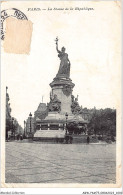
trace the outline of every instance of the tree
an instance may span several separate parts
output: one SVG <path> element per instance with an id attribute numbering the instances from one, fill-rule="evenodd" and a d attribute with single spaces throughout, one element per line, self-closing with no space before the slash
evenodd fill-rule
<path id="1" fill-rule="evenodd" d="M 8 138 L 8 131 L 10 131 L 11 127 L 11 120 L 10 119 L 6 119 L 6 141 Z"/>
<path id="2" fill-rule="evenodd" d="M 101 109 L 97 110 L 96 109 L 92 116 L 91 120 L 89 124 L 89 133 L 91 133 L 93 128 L 93 132 L 95 135 L 96 136 L 97 134 L 106 135 L 116 136 L 116 110 L 108 108 L 104 109 Z"/>
<path id="3" fill-rule="evenodd" d="M 73 134 L 78 134 L 79 132 L 79 126 L 78 122 L 69 122 L 67 125 L 68 132 L 72 134 L 75 133 Z"/>

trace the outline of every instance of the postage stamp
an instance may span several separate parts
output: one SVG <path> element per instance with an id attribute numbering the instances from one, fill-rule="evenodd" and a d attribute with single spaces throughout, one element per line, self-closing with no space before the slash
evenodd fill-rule
<path id="1" fill-rule="evenodd" d="M 28 19 L 24 13 L 19 10 L 15 8 L 10 8 L 12 9 L 2 10 L 1 13 L 1 40 L 4 40 L 5 34 L 5 30 L 4 21 L 9 17 L 14 17 L 18 19 L 24 20 L 28 20 Z"/>

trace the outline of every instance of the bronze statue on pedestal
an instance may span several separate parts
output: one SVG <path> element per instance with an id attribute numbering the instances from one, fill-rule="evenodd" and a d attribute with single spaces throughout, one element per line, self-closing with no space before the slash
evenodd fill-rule
<path id="1" fill-rule="evenodd" d="M 61 52 L 58 48 L 58 38 L 56 38 L 55 42 L 56 40 L 56 49 L 59 54 L 58 53 L 58 58 L 59 56 L 61 63 L 60 61 L 60 66 L 56 77 L 62 77 L 69 78 L 70 74 L 70 62 L 68 58 L 68 54 L 66 53 L 65 52 L 65 48 L 63 47 L 61 48 Z"/>
<path id="2" fill-rule="evenodd" d="M 53 111 L 60 112 L 61 110 L 61 101 L 58 99 L 56 94 L 55 93 L 52 97 L 50 93 L 50 101 L 48 105 L 49 112 L 55 112 Z"/>

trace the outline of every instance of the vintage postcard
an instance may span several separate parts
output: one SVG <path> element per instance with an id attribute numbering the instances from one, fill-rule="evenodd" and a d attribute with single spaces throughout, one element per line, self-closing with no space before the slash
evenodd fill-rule
<path id="1" fill-rule="evenodd" d="M 2 162 L 1 184 L 2 188 L 40 188 L 45 187 L 88 188 L 92 187 L 99 188 L 121 188 L 121 1 L 67 1 L 3 1 L 1 4 L 1 103 L 2 107 L 1 112 L 1 134 Z"/>

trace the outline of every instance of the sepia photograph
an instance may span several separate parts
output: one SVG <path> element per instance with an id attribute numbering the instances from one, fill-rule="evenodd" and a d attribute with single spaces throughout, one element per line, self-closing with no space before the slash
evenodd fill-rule
<path id="1" fill-rule="evenodd" d="M 120 1 L 37 1 L 7 1 L 1 3 L 1 100 L 2 104 L 1 119 L 2 166 L 1 181 L 2 187 L 16 188 L 27 187 L 115 187 L 121 187 L 121 5 Z"/>

